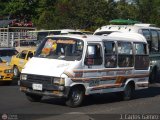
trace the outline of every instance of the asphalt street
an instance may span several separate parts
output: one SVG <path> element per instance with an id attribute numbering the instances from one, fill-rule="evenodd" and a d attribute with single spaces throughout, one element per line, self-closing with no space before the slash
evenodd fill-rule
<path id="1" fill-rule="evenodd" d="M 129 120 L 127 115 L 135 115 L 139 118 L 143 118 L 142 115 L 150 114 L 153 115 L 157 115 L 156 118 L 157 116 L 160 120 L 160 86 L 158 85 L 153 85 L 149 88 L 145 90 L 141 90 L 136 92 L 136 96 L 135 99 L 128 101 L 122 101 L 114 94 L 108 94 L 98 95 L 90 97 L 87 97 L 83 106 L 81 107 L 75 108 L 71 108 L 67 106 L 65 106 L 64 102 L 62 99 L 54 98 L 44 97 L 42 101 L 37 103 L 35 102 L 30 102 L 26 99 L 25 94 L 20 92 L 19 90 L 19 86 L 15 85 L 1 85 L 0 88 L 0 115 L 5 116 L 2 115 L 7 115 L 8 118 L 18 120 L 28 120 L 32 119 L 39 120 L 51 120 L 49 119 L 56 120 L 79 120 L 84 119 L 82 120 L 87 120 L 106 119 L 111 120 L 111 118 L 116 120 L 121 118 Z M 0 117 L 1 120 L 1 116 Z"/>

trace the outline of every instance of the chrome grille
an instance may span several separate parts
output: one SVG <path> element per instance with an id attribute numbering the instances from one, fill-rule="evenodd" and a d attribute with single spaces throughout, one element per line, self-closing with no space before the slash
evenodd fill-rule
<path id="1" fill-rule="evenodd" d="M 27 75 L 27 81 L 35 83 L 48 84 L 52 84 L 52 82 L 53 78 L 48 76 L 34 75 Z"/>

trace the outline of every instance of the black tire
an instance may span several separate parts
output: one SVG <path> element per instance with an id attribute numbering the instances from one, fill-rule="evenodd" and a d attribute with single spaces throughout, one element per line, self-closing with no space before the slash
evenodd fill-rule
<path id="1" fill-rule="evenodd" d="M 30 94 L 26 93 L 26 96 L 29 101 L 34 102 L 40 102 L 42 98 L 42 96 L 33 94 Z"/>
<path id="2" fill-rule="evenodd" d="M 126 101 L 133 99 L 135 90 L 134 86 L 131 84 L 127 84 L 123 92 L 122 93 L 122 98 L 125 102 Z"/>
<path id="3" fill-rule="evenodd" d="M 20 74 L 19 70 L 17 66 L 14 66 L 13 69 L 14 77 L 17 78 Z"/>
<path id="4" fill-rule="evenodd" d="M 79 87 L 72 87 L 74 88 L 70 88 L 72 89 L 70 90 L 68 98 L 66 100 L 66 105 L 72 107 L 77 107 L 81 105 L 82 105 L 82 103 L 84 99 L 84 90 Z"/>
<path id="5" fill-rule="evenodd" d="M 155 83 L 157 80 L 157 67 L 154 67 L 151 72 L 149 78 L 149 83 Z"/>

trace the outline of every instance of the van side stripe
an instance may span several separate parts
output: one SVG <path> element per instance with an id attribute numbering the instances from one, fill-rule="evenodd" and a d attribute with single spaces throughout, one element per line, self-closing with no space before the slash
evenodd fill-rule
<path id="1" fill-rule="evenodd" d="M 131 70 L 135 69 L 132 67 L 128 67 L 130 68 L 113 68 L 107 69 L 109 68 L 105 69 L 94 69 L 90 70 L 86 69 L 77 69 L 72 71 L 76 73 L 79 72 L 87 73 L 96 72 L 103 72 L 116 71 L 121 71 L 125 70 L 124 71 Z"/>
<path id="2" fill-rule="evenodd" d="M 103 81 L 112 80 L 116 80 L 116 83 L 122 83 L 122 81 L 126 80 L 124 79 L 135 78 L 140 78 L 147 77 L 150 75 L 148 74 L 137 74 L 135 75 L 127 75 L 121 76 L 123 75 L 117 76 L 104 76 L 100 77 L 88 78 L 72 78 L 71 77 L 72 81 L 76 82 L 77 81 L 84 81 L 82 82 L 86 81 L 89 81 L 98 79 Z"/>
<path id="3" fill-rule="evenodd" d="M 148 87 L 149 85 L 149 83 L 137 83 L 136 85 L 139 87 Z"/>
<path id="4" fill-rule="evenodd" d="M 68 77 L 73 78 L 74 76 L 70 73 L 65 71 L 64 74 L 66 74 Z"/>
<path id="5" fill-rule="evenodd" d="M 122 84 L 107 84 L 98 86 L 92 88 L 91 91 L 104 89 L 115 88 L 121 87 Z"/>

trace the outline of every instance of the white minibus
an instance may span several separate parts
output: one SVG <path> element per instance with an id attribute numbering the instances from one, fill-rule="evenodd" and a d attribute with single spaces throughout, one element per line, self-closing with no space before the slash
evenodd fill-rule
<path id="1" fill-rule="evenodd" d="M 37 49 L 35 56 L 30 59 L 27 63 L 22 71 L 19 82 L 20 86 L 20 90 L 25 93 L 25 94 L 30 101 L 40 101 L 43 96 L 53 96 L 65 98 L 66 104 L 71 107 L 76 107 L 81 105 L 86 95 L 107 93 L 114 92 L 118 92 L 124 100 L 128 100 L 132 98 L 135 90 L 143 89 L 148 87 L 149 69 L 149 55 L 148 46 L 146 40 L 142 35 L 135 33 L 113 33 L 107 36 L 85 35 L 69 35 L 47 36 Z"/>

